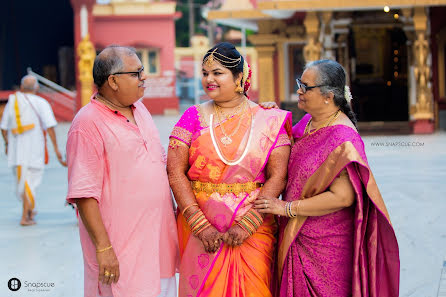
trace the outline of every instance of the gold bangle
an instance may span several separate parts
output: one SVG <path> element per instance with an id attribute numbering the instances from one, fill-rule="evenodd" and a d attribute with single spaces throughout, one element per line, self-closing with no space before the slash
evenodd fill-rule
<path id="1" fill-rule="evenodd" d="M 182 216 L 184 216 L 184 214 L 186 211 L 188 209 L 193 206 L 199 206 L 199 204 L 198 203 L 194 203 L 184 208 L 182 212 Z"/>
<path id="2" fill-rule="evenodd" d="M 103 252 L 112 248 L 112 245 L 111 245 L 107 247 L 102 249 L 97 249 L 96 252 L 99 253 Z"/>
<path id="3" fill-rule="evenodd" d="M 298 200 L 296 212 L 296 216 L 299 215 L 299 205 L 300 207 L 301 200 Z"/>

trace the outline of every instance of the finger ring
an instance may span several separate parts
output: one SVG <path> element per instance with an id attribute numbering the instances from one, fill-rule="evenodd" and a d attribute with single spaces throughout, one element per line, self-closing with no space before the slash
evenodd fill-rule
<path id="1" fill-rule="evenodd" d="M 110 277 L 114 277 L 114 274 L 110 274 Z"/>
<path id="2" fill-rule="evenodd" d="M 268 207 L 266 203 L 264 204 L 264 208 L 267 208 Z"/>
<path id="3" fill-rule="evenodd" d="M 215 241 L 214 244 L 218 244 L 219 242 L 220 241 Z"/>
<path id="4" fill-rule="evenodd" d="M 238 243 L 238 241 L 233 241 L 234 245 L 237 245 Z"/>
<path id="5" fill-rule="evenodd" d="M 104 274 L 107 278 L 108 277 L 110 276 L 110 272 L 109 271 L 105 271 Z"/>

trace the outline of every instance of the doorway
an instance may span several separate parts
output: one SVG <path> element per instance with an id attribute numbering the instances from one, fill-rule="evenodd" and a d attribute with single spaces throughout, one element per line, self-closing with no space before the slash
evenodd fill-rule
<path id="1" fill-rule="evenodd" d="M 73 31 L 74 23 L 73 11 L 69 1 L 61 1 L 45 0 L 39 1 L 27 0 L 19 1 L 4 1 L 0 10 L 0 70 L 0 90 L 11 90 L 18 86 L 22 77 L 27 74 L 27 68 L 31 67 L 33 71 L 69 89 L 75 88 L 74 63 L 74 35 Z"/>
<path id="2" fill-rule="evenodd" d="M 353 108 L 360 122 L 365 122 L 384 121 L 388 122 L 395 121 L 409 121 L 408 83 L 408 74 L 407 39 L 405 33 L 401 28 L 384 26 L 380 27 L 372 27 L 365 25 L 360 26 L 353 26 L 353 54 L 352 59 L 355 63 L 354 71 L 352 71 L 352 91 L 354 98 L 352 102 Z"/>

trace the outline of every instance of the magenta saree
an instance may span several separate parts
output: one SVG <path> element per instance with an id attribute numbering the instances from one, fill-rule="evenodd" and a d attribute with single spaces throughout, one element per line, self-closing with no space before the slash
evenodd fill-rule
<path id="1" fill-rule="evenodd" d="M 298 217 L 293 219 L 281 218 L 279 224 L 278 275 L 278 289 L 275 295 L 283 297 L 361 296 L 384 296 L 389 297 L 398 296 L 399 286 L 399 254 L 397 241 L 384 202 L 368 165 L 362 140 L 358 133 L 349 127 L 342 125 L 336 125 L 323 128 L 311 135 L 302 136 L 304 128 L 311 116 L 307 115 L 292 129 L 296 142 L 292 149 L 288 169 L 288 182 L 284 199 L 290 201 L 309 198 L 325 191 L 334 179 L 345 168 L 356 193 L 356 201 L 351 207 L 320 217 Z"/>

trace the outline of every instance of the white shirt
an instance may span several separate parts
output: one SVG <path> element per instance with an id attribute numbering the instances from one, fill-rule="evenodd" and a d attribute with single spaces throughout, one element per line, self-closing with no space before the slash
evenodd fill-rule
<path id="1" fill-rule="evenodd" d="M 1 130 L 8 130 L 8 166 L 11 167 L 20 165 L 35 168 L 44 168 L 44 139 L 41 125 L 36 112 L 38 112 L 44 129 L 56 126 L 57 123 L 50 105 L 46 100 L 34 94 L 26 93 L 27 101 L 24 93 L 16 92 L 15 94 L 11 94 L 5 107 L 0 126 Z M 17 128 L 15 109 L 15 105 L 16 95 L 18 102 L 22 127 L 34 123 L 34 128 L 21 134 L 14 135 L 11 130 Z M 30 107 L 30 102 L 34 108 Z"/>

